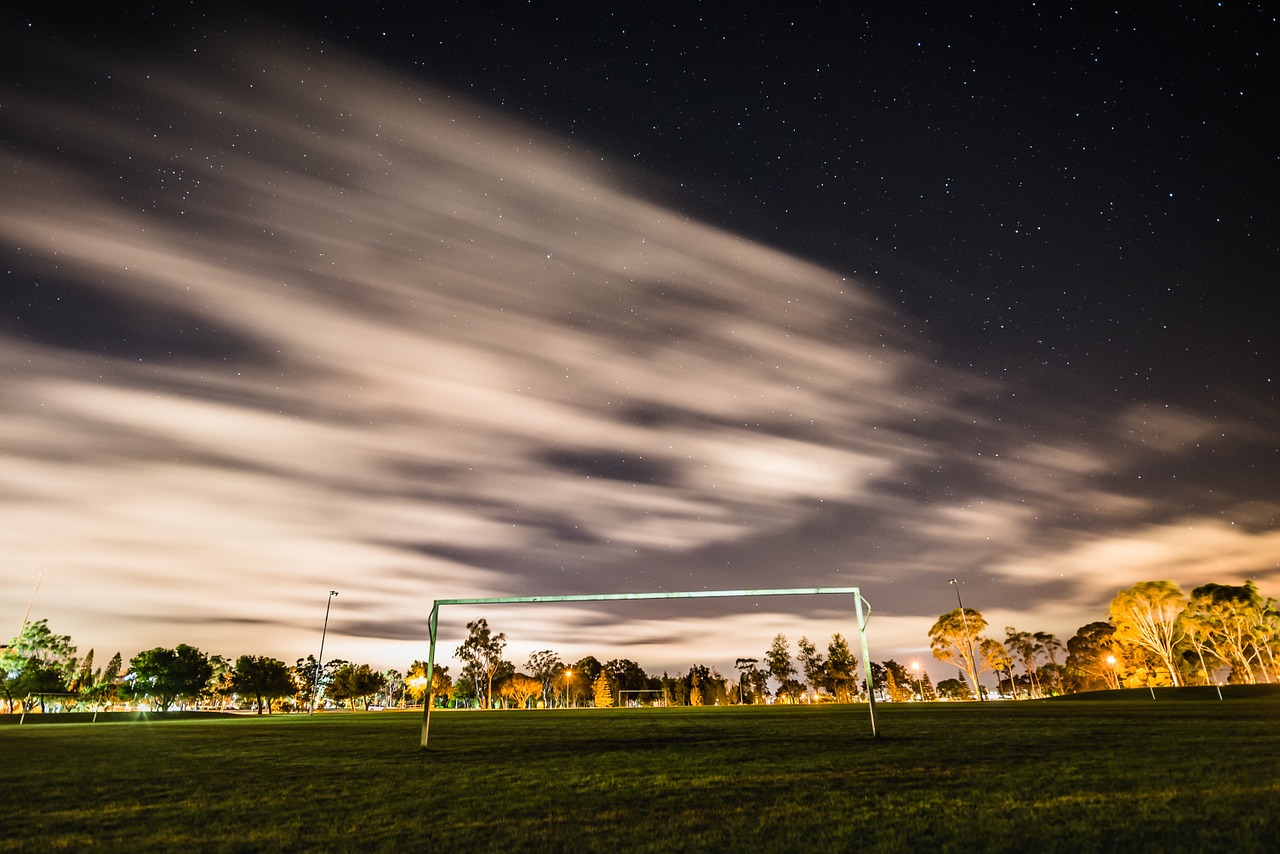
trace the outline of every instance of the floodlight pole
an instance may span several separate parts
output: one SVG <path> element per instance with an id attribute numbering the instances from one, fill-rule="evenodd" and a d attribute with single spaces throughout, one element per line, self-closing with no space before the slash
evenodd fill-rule
<path id="1" fill-rule="evenodd" d="M 338 591 L 330 590 L 327 598 L 326 607 L 326 612 L 322 629 L 322 637 L 319 656 L 316 665 L 313 682 L 313 690 L 308 714 L 313 715 L 318 694 L 319 686 L 319 681 L 323 660 L 323 652 L 331 603 L 333 598 L 338 595 Z"/>
<path id="2" fill-rule="evenodd" d="M 581 594 L 552 596 L 440 599 L 434 601 L 428 623 L 429 633 L 428 678 L 433 680 L 439 609 L 443 605 L 476 605 L 641 600 L 695 598 L 751 597 L 785 595 L 852 594 L 855 598 L 866 680 L 869 690 L 872 730 L 873 736 L 878 737 L 875 719 L 872 676 L 866 634 L 866 620 L 863 613 L 863 604 L 867 605 L 868 615 L 870 607 L 861 596 L 859 587 L 840 587 L 836 588 L 804 588 L 737 590 L 704 590 L 696 591 L 602 594 Z M 430 713 L 433 702 L 432 686 L 428 684 L 419 747 L 426 749 L 428 744 Z"/>

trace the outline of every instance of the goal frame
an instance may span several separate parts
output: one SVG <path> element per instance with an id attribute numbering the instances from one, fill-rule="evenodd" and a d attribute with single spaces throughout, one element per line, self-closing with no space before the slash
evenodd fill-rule
<path id="1" fill-rule="evenodd" d="M 439 610 L 444 605 L 497 605 L 535 603 L 594 602 L 706 598 L 729 598 L 797 595 L 853 595 L 863 662 L 864 676 L 868 689 L 868 704 L 872 737 L 878 737 L 873 682 L 866 629 L 871 608 L 857 587 L 813 587 L 808 588 L 778 588 L 743 590 L 700 590 L 696 591 L 553 595 L 546 596 L 437 599 L 433 603 L 428 622 L 429 638 L 429 650 L 426 675 L 428 680 L 420 737 L 420 749 L 427 750 L 431 711 L 434 700 L 433 684 Z"/>

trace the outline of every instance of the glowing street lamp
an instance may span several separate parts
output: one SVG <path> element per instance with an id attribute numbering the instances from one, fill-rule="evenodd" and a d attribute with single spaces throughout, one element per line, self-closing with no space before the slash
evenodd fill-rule
<path id="1" fill-rule="evenodd" d="M 571 688 L 570 684 L 574 674 L 571 668 L 566 668 L 565 672 L 565 693 L 564 695 L 565 699 L 564 706 L 568 707 L 571 694 Z"/>
<path id="2" fill-rule="evenodd" d="M 329 616 L 332 599 L 338 595 L 338 591 L 330 590 L 328 596 L 326 604 L 326 612 L 324 622 L 322 629 L 322 637 L 319 657 L 316 664 L 312 696 L 308 715 L 313 714 L 318 693 L 320 673 L 323 661 L 323 652 L 325 639 L 327 632 L 327 624 Z"/>
<path id="3" fill-rule="evenodd" d="M 925 698 L 923 693 L 922 682 L 920 674 L 920 666 L 918 662 L 912 662 L 911 668 L 916 678 L 920 699 L 923 702 Z"/>
<path id="4" fill-rule="evenodd" d="M 1113 655 L 1108 655 L 1106 660 L 1111 669 L 1111 678 L 1113 685 L 1113 689 L 1118 690 L 1119 686 L 1118 681 L 1118 674 L 1116 669 L 1117 661 L 1116 657 Z"/>

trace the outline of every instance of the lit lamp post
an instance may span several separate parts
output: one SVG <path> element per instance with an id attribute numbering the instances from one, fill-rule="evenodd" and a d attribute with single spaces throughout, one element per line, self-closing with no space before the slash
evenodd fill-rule
<path id="1" fill-rule="evenodd" d="M 948 582 L 956 588 L 957 598 L 962 619 L 965 630 L 966 639 L 970 654 L 970 661 L 975 671 L 977 669 L 977 662 L 976 655 L 974 650 L 972 638 L 967 621 L 967 616 L 960 595 L 958 583 L 958 579 L 954 578 Z M 977 692 L 979 701 L 983 701 L 984 699 L 977 676 L 975 672 L 973 678 L 975 683 L 974 687 Z"/>
<path id="2" fill-rule="evenodd" d="M 911 668 L 916 678 L 918 690 L 919 690 L 920 701 L 925 701 L 920 673 L 920 666 L 918 662 L 912 662 Z"/>
<path id="3" fill-rule="evenodd" d="M 1108 655 L 1106 660 L 1110 668 L 1111 679 L 1113 689 L 1118 689 L 1118 674 L 1116 670 L 1117 661 L 1115 655 Z"/>
<path id="4" fill-rule="evenodd" d="M 565 699 L 564 706 L 568 707 L 571 694 L 571 681 L 573 676 L 573 672 L 571 668 L 567 668 L 565 671 Z"/>
<path id="5" fill-rule="evenodd" d="M 309 711 L 309 715 L 313 714 L 319 689 L 319 681 L 321 669 L 323 662 L 323 652 L 326 634 L 327 634 L 327 623 L 329 616 L 332 599 L 338 595 L 338 591 L 330 590 L 328 596 L 326 604 L 326 612 L 323 626 L 319 657 L 316 664 L 312 696 Z"/>

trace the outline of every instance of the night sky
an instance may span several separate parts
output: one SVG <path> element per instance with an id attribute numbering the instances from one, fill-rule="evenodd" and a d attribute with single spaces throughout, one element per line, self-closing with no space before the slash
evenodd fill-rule
<path id="1" fill-rule="evenodd" d="M 418 4 L 420 11 L 318 4 L 285 20 L 236 11 L 118 12 L 69 21 L 50 12 L 5 12 L 0 40 L 0 271 L 0 616 L 15 634 L 39 578 L 32 615 L 101 655 L 185 642 L 222 655 L 267 654 L 290 660 L 316 652 L 328 589 L 336 589 L 325 655 L 402 669 L 426 653 L 426 614 L 435 598 L 859 585 L 872 606 L 871 654 L 945 671 L 927 655 L 927 628 L 962 595 L 991 625 L 1068 636 L 1105 613 L 1116 590 L 1142 580 L 1241 583 L 1280 596 L 1280 361 L 1273 294 L 1280 255 L 1277 18 L 1257 3 L 1191 3 L 1144 10 L 1022 2 L 975 14 L 945 3 L 728 12 L 694 3 L 661 12 L 529 3 L 486 13 L 467 3 Z M 442 613 L 442 648 L 449 653 L 477 615 L 509 635 L 516 665 L 533 649 L 634 659 L 652 672 L 763 655 L 773 636 L 856 634 L 848 598 L 786 598 L 563 607 L 510 606 Z"/>

